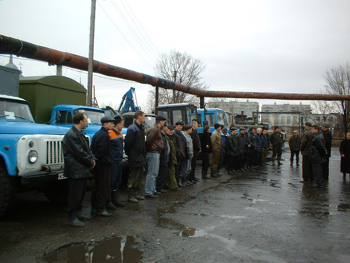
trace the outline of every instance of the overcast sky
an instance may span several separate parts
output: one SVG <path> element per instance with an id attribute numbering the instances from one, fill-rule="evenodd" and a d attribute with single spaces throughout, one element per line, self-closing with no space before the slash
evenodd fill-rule
<path id="1" fill-rule="evenodd" d="M 349 63 L 350 51 L 350 1 L 342 0 L 282 0 L 278 1 L 250 0 L 238 1 L 234 0 L 214 1 L 180 0 L 176 1 L 156 0 L 97 0 L 95 39 L 95 60 L 155 76 L 154 67 L 159 53 L 167 53 L 174 49 L 180 52 L 185 52 L 204 63 L 206 68 L 202 75 L 204 82 L 213 90 L 303 93 L 319 93 L 325 85 L 324 74 L 331 68 Z M 16 38 L 39 45 L 83 56 L 88 57 L 91 0 L 0 0 L 0 34 Z M 102 76 L 95 73 L 96 96 L 100 105 L 118 106 L 122 96 L 131 86 L 135 87 L 139 105 L 145 107 L 150 86 Z M 15 59 L 15 64 L 22 69 L 24 76 L 56 74 L 56 67 L 49 67 L 46 63 L 23 59 Z M 76 80 L 86 86 L 88 73 L 64 68 L 63 74 Z M 0 65 L 8 64 L 8 56 L 0 55 Z M 291 101 L 277 101 L 277 103 L 299 103 Z M 274 101 L 264 101 L 268 104 Z"/>

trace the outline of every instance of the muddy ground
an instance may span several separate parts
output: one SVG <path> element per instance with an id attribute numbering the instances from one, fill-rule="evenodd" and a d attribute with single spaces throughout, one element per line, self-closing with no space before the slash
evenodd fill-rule
<path id="1" fill-rule="evenodd" d="M 223 170 L 224 175 L 217 179 L 202 181 L 196 185 L 183 187 L 180 192 L 169 192 L 161 195 L 157 200 L 147 199 L 138 204 L 130 204 L 125 208 L 119 208 L 112 218 L 99 218 L 94 216 L 81 228 L 75 228 L 68 225 L 65 205 L 51 204 L 43 195 L 33 192 L 19 194 L 15 213 L 0 221 L 0 262 L 140 262 L 336 262 L 350 262 L 350 180 L 343 181 L 339 168 L 340 157 L 337 149 L 333 149 L 330 165 L 330 180 L 321 190 L 299 183 L 301 176 L 301 167 L 289 166 L 289 152 L 283 152 L 284 161 L 282 166 L 269 165 L 255 170 L 250 170 L 230 176 Z M 126 192 L 122 189 L 121 198 L 126 200 Z M 89 202 L 85 201 L 85 212 L 88 213 Z M 200 166 L 196 177 L 200 176 Z M 88 191 L 86 201 L 91 196 Z"/>

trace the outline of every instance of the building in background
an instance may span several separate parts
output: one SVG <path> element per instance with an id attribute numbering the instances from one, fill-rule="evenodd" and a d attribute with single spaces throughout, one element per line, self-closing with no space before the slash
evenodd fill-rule
<path id="1" fill-rule="evenodd" d="M 233 117 L 238 115 L 242 115 L 242 111 L 244 117 L 250 119 L 252 119 L 253 115 L 253 112 L 255 112 L 259 111 L 259 103 L 257 102 L 250 102 L 249 100 L 243 101 L 235 101 L 237 100 L 227 101 L 222 100 L 220 101 L 209 101 L 206 105 L 207 108 L 219 108 L 231 114 L 232 114 Z"/>
<path id="2" fill-rule="evenodd" d="M 299 103 L 301 104 L 275 104 L 269 105 L 262 105 L 261 110 L 261 122 L 266 123 L 270 123 L 272 127 L 279 126 L 283 132 L 290 136 L 295 129 L 301 133 L 304 125 L 306 121 L 311 121 L 311 105 L 305 104 Z"/>

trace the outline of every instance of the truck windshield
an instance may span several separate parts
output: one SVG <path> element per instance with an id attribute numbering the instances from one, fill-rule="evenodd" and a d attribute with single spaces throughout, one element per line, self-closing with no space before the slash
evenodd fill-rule
<path id="1" fill-rule="evenodd" d="M 0 118 L 3 119 L 26 121 L 34 122 L 33 118 L 28 105 L 27 103 L 19 101 L 15 101 L 3 99 L 0 99 Z"/>
<path id="2" fill-rule="evenodd" d="M 90 124 L 101 124 L 101 118 L 104 117 L 104 113 L 96 111 L 83 109 L 79 109 L 78 112 L 82 112 L 83 113 L 87 116 L 89 125 Z"/>

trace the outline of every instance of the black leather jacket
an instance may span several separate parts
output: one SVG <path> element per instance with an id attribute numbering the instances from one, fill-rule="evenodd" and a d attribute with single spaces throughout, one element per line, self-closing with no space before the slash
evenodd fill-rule
<path id="1" fill-rule="evenodd" d="M 322 163 L 325 159 L 327 151 L 326 152 L 325 144 L 325 140 L 321 132 L 319 131 L 318 133 L 314 134 L 314 135 L 311 142 L 310 152 L 309 157 L 309 161 L 312 163 Z"/>
<path id="2" fill-rule="evenodd" d="M 88 140 L 83 133 L 74 126 L 66 133 L 63 139 L 63 143 L 64 161 L 65 164 L 64 169 L 64 175 L 72 179 L 86 178 L 91 176 L 90 168 L 94 163 L 94 159 L 95 159 L 89 146 Z"/>

